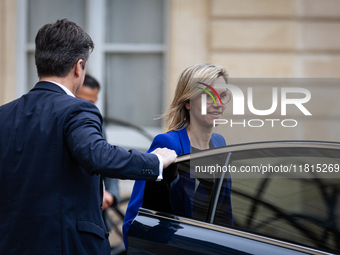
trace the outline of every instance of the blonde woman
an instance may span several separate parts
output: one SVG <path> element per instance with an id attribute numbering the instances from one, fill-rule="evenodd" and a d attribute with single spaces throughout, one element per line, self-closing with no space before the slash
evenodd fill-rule
<path id="1" fill-rule="evenodd" d="M 176 151 L 177 155 L 182 155 L 192 152 L 226 145 L 224 138 L 220 135 L 213 132 L 213 120 L 221 118 L 226 106 L 230 99 L 231 95 L 227 89 L 219 88 L 214 88 L 214 84 L 226 84 L 228 75 L 226 71 L 222 66 L 210 64 L 199 64 L 185 69 L 181 75 L 178 82 L 173 100 L 167 112 L 162 116 L 165 120 L 164 125 L 165 132 L 155 137 L 150 147 L 149 151 L 159 148 L 165 147 Z M 132 220 L 136 217 L 138 210 L 142 205 L 145 185 L 145 181 L 136 181 L 133 190 L 126 213 L 123 225 L 123 234 L 125 246 L 127 247 L 127 241 L 126 236 Z M 229 212 L 228 223 L 232 225 L 232 219 L 230 197 L 231 181 L 228 177 L 225 191 L 226 195 L 223 203 L 225 203 Z M 207 93 L 206 99 L 207 102 L 206 115 L 201 114 L 201 98 L 202 93 Z M 189 208 L 182 208 L 184 215 L 191 216 L 192 209 L 189 202 Z M 195 190 L 198 189 L 196 184 Z M 210 94 L 215 98 L 213 99 Z"/>

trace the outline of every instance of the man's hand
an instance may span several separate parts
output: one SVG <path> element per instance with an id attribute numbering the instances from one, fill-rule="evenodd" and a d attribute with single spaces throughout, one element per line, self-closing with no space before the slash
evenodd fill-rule
<path id="1" fill-rule="evenodd" d="M 106 210 L 108 208 L 113 204 L 114 200 L 114 198 L 112 194 L 105 190 L 103 196 L 102 210 Z"/>
<path id="2" fill-rule="evenodd" d="M 166 148 L 157 148 L 157 149 L 150 153 L 155 154 L 156 154 L 162 157 L 163 161 L 163 169 L 167 168 L 170 164 L 176 161 L 177 155 L 175 151 L 174 150 L 170 150 Z"/>

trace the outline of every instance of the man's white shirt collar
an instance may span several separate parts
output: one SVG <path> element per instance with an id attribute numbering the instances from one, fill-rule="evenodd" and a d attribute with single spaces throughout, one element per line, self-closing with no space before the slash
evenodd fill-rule
<path id="1" fill-rule="evenodd" d="M 52 81 L 47 81 L 53 83 L 57 85 L 65 91 L 67 95 L 69 95 L 73 97 L 75 97 L 75 95 L 66 87 L 56 82 Z"/>

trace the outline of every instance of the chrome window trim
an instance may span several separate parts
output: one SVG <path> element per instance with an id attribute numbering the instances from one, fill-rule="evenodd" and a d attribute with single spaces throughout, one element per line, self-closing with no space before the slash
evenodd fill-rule
<path id="1" fill-rule="evenodd" d="M 212 211 L 210 217 L 209 223 L 213 223 L 214 217 L 215 219 L 216 210 L 221 189 L 223 181 L 225 177 L 226 172 L 222 172 L 222 175 L 220 176 L 218 186 L 216 192 L 215 199 L 214 199 Z M 227 156 L 226 163 L 225 162 L 226 166 L 229 161 L 232 153 L 230 151 Z"/>
<path id="2" fill-rule="evenodd" d="M 249 143 L 233 145 L 226 146 L 203 151 L 191 154 L 188 154 L 178 157 L 176 163 L 179 163 L 187 160 L 194 159 L 201 157 L 209 156 L 224 153 L 251 150 L 265 149 L 284 148 L 307 148 L 330 149 L 335 149 L 340 150 L 340 143 L 331 142 L 313 141 L 278 141 L 274 142 L 263 142 Z"/>
<path id="3" fill-rule="evenodd" d="M 138 214 L 151 216 L 156 218 L 160 218 L 174 221 L 199 227 L 203 227 L 208 229 L 225 233 L 257 241 L 266 243 L 272 245 L 274 245 L 293 250 L 310 254 L 319 255 L 335 255 L 331 253 L 320 251 L 310 248 L 274 239 L 238 230 L 220 226 L 212 224 L 191 219 L 183 217 L 176 216 L 176 219 L 168 217 L 164 215 L 157 215 L 157 211 L 146 209 L 141 207 L 138 211 Z"/>

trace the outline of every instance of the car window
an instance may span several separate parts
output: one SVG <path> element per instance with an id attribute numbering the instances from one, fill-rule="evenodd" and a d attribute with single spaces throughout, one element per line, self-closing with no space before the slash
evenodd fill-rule
<path id="1" fill-rule="evenodd" d="M 340 209 L 340 151 L 331 149 L 301 148 L 286 148 L 262 149 L 232 152 L 232 147 L 226 153 L 221 150 L 210 150 L 208 157 L 203 153 L 191 155 L 191 159 L 171 165 L 172 170 L 167 169 L 164 173 L 164 180 L 160 182 L 147 182 L 144 195 L 143 207 L 165 213 L 186 217 L 226 227 L 234 227 L 241 230 L 330 252 L 336 252 L 340 250 L 340 233 L 339 229 Z M 253 169 L 254 172 L 240 172 L 242 167 L 249 170 Z M 174 178 L 174 172 L 178 172 L 178 176 Z M 263 169 L 259 173 L 255 169 Z"/>
<path id="2" fill-rule="evenodd" d="M 236 228 L 250 232 L 323 250 L 335 252 L 340 250 L 340 234 L 339 230 L 340 208 L 340 180 L 339 176 L 340 154 L 339 150 L 290 148 L 268 149 L 245 151 L 231 153 L 230 159 L 227 163 L 232 181 L 231 201 L 232 205 L 233 224 Z M 224 196 L 223 184 L 217 193 L 219 193 L 213 223 L 218 225 L 230 227 L 232 225 L 227 223 L 222 218 L 230 212 L 219 205 Z M 255 170 L 262 169 L 262 173 L 252 173 L 251 169 Z M 243 170 L 249 169 L 249 172 L 240 172 Z"/>
<path id="3" fill-rule="evenodd" d="M 212 178 L 212 176 L 198 175 L 193 166 L 198 166 L 205 169 L 211 165 L 219 164 L 220 165 L 225 163 L 225 154 L 219 154 L 206 157 L 197 158 L 178 165 L 178 177 L 171 183 L 169 191 L 170 195 L 170 200 L 173 212 L 179 215 L 191 218 L 196 220 L 207 221 L 209 213 L 214 190 L 217 184 L 217 178 Z"/>
<path id="4" fill-rule="evenodd" d="M 214 195 L 214 191 L 218 184 L 218 177 L 207 173 L 196 176 L 195 167 L 192 166 L 200 166 L 201 168 L 205 168 L 211 165 L 219 165 L 224 164 L 226 160 L 225 153 L 221 154 L 214 155 L 207 157 L 202 157 L 195 159 L 182 162 L 177 164 L 173 164 L 170 168 L 164 171 L 164 179 L 160 182 L 147 182 L 144 193 L 143 206 L 145 208 L 159 211 L 202 221 L 208 221 L 208 217 L 211 213 L 211 206 Z M 174 178 L 169 172 L 178 173 L 178 175 Z"/>

